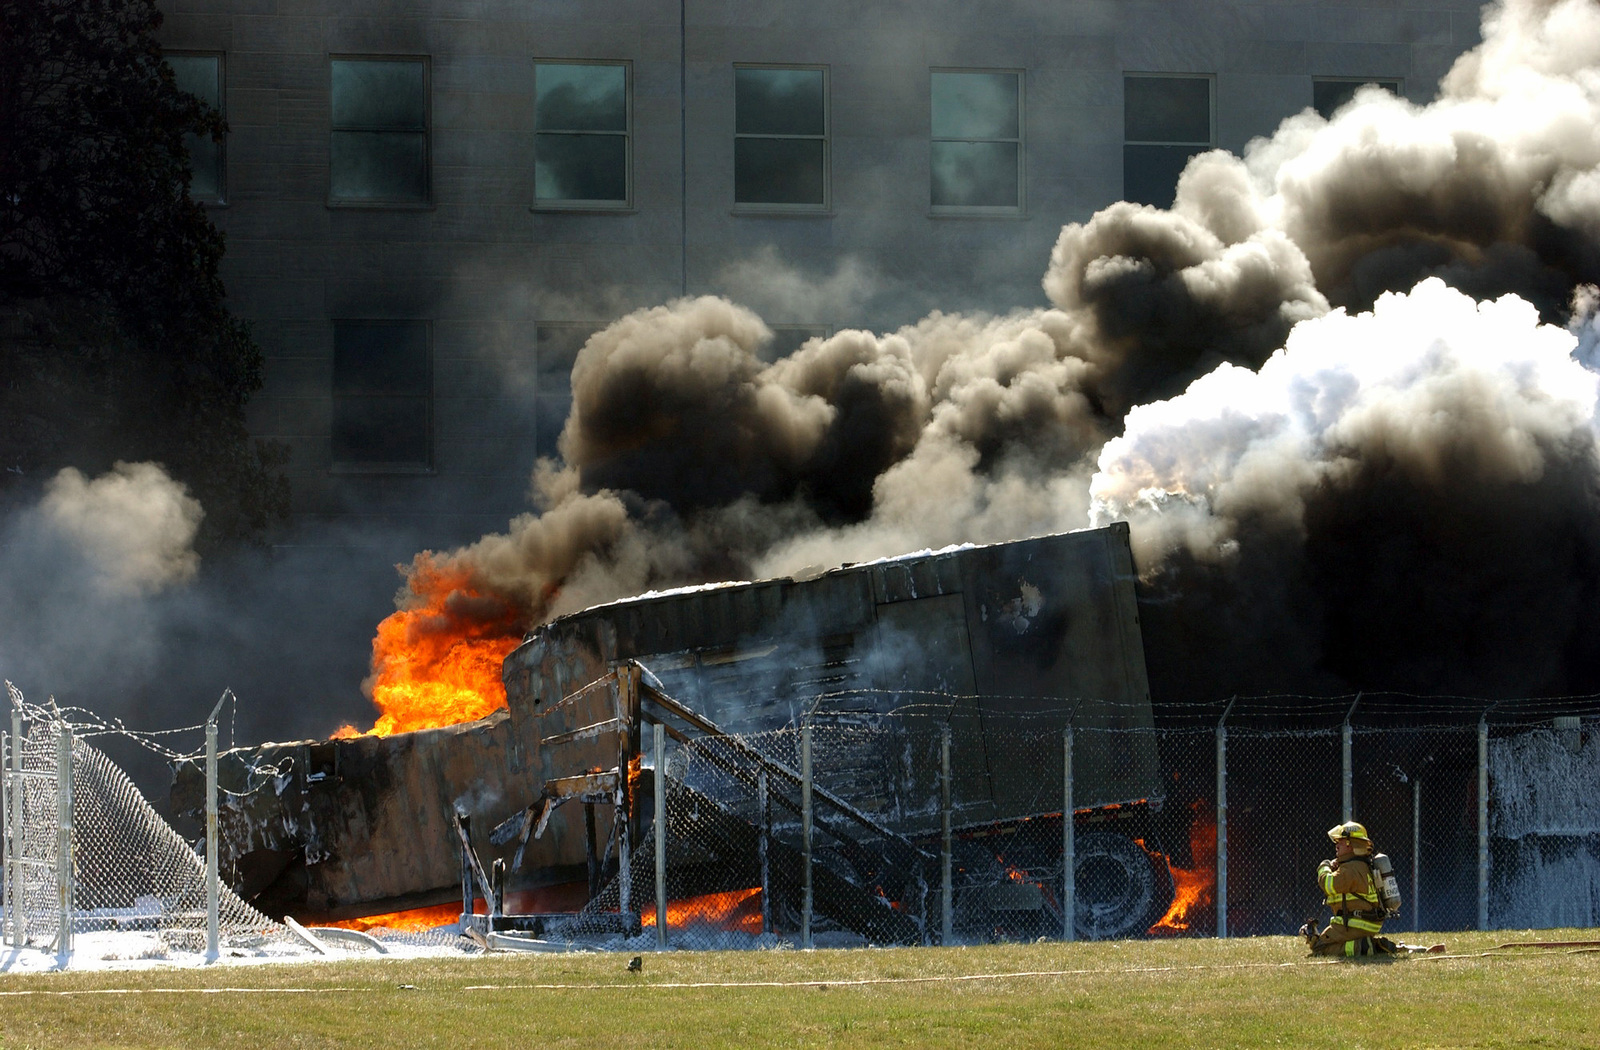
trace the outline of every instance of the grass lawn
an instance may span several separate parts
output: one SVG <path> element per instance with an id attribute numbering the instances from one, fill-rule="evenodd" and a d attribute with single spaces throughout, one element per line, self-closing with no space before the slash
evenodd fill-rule
<path id="1" fill-rule="evenodd" d="M 0 975 L 0 1048 L 147 1047 L 304 1047 L 711 1048 L 759 1046 L 1187 1047 L 1600 1047 L 1600 951 L 1493 949 L 1508 940 L 1600 940 L 1593 930 L 1447 934 L 1450 954 L 1371 963 L 1313 962 L 1291 938 L 1039 944 L 961 948 L 646 954 L 641 974 L 626 972 L 627 957 L 613 954 L 495 955 L 456 959 L 371 960 L 153 971 Z"/>

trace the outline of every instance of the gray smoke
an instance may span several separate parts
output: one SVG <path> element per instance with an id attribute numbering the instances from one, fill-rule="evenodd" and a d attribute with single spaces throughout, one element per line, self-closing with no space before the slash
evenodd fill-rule
<path id="1" fill-rule="evenodd" d="M 115 594 L 149 594 L 193 579 L 199 568 L 199 555 L 191 548 L 204 513 L 198 503 L 156 463 L 118 463 L 106 474 L 91 480 L 72 467 L 61 470 L 48 484 L 39 507 L 40 525 L 78 549 L 96 587 Z"/>
<path id="2" fill-rule="evenodd" d="M 234 730 L 243 738 L 325 736 L 343 722 L 365 717 L 369 705 L 359 690 L 373 625 L 393 603 L 393 559 L 416 549 L 415 537 L 357 537 L 328 530 L 300 532 L 291 546 L 241 551 L 201 562 L 192 545 L 204 510 L 156 463 L 119 464 L 98 478 L 64 469 L 0 521 L 0 676 L 16 683 L 31 701 L 57 700 L 151 731 L 199 723 L 227 687 L 236 690 L 241 706 L 226 716 L 224 745 Z M 160 785 L 166 774 L 154 757 L 110 739 L 103 741 L 143 784 Z M 201 745 L 199 734 L 164 738 L 164 743 L 182 749 Z"/>
<path id="3" fill-rule="evenodd" d="M 771 333 L 755 313 L 715 297 L 684 300 L 627 315 L 589 340 L 572 371 L 573 409 L 560 443 L 565 463 L 544 465 L 534 483 L 540 511 L 444 559 L 515 602 L 527 622 L 654 586 L 796 571 L 962 541 L 998 541 L 1124 517 L 1132 522 L 1145 593 L 1147 643 L 1157 695 L 1172 698 L 1254 688 L 1398 688 L 1494 693 L 1600 688 L 1600 653 L 1579 627 L 1600 609 L 1600 552 L 1593 360 L 1600 204 L 1600 6 L 1590 0 L 1512 0 L 1486 9 L 1483 44 L 1461 58 L 1425 107 L 1368 89 L 1328 121 L 1307 110 L 1235 157 L 1216 150 L 1190 162 L 1170 210 L 1119 203 L 1062 230 L 1042 283 L 1053 307 L 1000 317 L 939 313 L 884 335 L 845 330 L 766 365 Z"/>

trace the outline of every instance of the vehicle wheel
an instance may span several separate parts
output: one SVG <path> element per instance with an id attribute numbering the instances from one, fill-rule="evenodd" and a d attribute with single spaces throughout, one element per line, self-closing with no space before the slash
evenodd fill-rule
<path id="1" fill-rule="evenodd" d="M 1170 906 L 1174 893 L 1169 869 L 1161 859 L 1151 857 L 1137 842 L 1123 834 L 1097 830 L 1077 837 L 1074 844 L 1075 930 L 1079 938 L 1096 940 L 1123 938 L 1143 934 Z"/>

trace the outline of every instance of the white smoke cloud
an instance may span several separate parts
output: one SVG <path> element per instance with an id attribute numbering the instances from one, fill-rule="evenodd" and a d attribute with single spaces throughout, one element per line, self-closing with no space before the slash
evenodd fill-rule
<path id="1" fill-rule="evenodd" d="M 111 471 L 91 480 L 74 468 L 64 468 L 48 484 L 38 510 L 49 526 L 71 541 L 95 570 L 95 578 L 103 588 L 113 593 L 147 594 L 194 579 L 201 561 L 192 546 L 204 513 L 198 501 L 188 495 L 185 486 L 169 477 L 159 464 L 117 462 Z"/>
<path id="2" fill-rule="evenodd" d="M 1181 396 L 1132 409 L 1124 433 L 1103 446 L 1091 485 L 1091 522 L 1131 521 L 1142 564 L 1159 564 L 1175 547 L 1212 562 L 1233 552 L 1241 521 L 1268 516 L 1293 530 L 1301 528 L 1306 496 L 1319 486 L 1339 486 L 1357 459 L 1382 455 L 1440 490 L 1473 482 L 1515 486 L 1540 480 L 1549 450 L 1594 445 L 1599 378 L 1572 357 L 1577 341 L 1569 331 L 1539 323 L 1536 309 L 1515 296 L 1481 304 L 1431 278 L 1408 294 L 1383 295 L 1372 311 L 1353 315 L 1340 310 L 1297 327 L 1284 347 L 1255 372 L 1227 365 L 1196 382 Z"/>

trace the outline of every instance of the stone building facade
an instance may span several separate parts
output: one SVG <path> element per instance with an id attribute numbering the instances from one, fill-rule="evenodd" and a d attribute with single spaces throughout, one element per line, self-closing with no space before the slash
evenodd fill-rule
<path id="1" fill-rule="evenodd" d="M 300 519 L 401 527 L 432 546 L 468 541 L 526 508 L 527 480 L 537 456 L 551 455 L 570 400 L 567 373 L 586 335 L 624 312 L 686 295 L 724 294 L 753 308 L 774 328 L 773 356 L 841 327 L 893 328 L 933 309 L 1002 311 L 1044 303 L 1039 281 L 1060 228 L 1122 197 L 1166 204 L 1184 160 L 1207 147 L 1236 150 L 1309 105 L 1328 111 L 1368 80 L 1423 102 L 1456 56 L 1479 39 L 1478 0 L 930 0 L 887 2 L 736 0 L 168 0 L 162 39 L 183 84 L 219 103 L 231 127 L 225 144 L 194 143 L 195 189 L 228 239 L 224 274 L 235 312 L 251 321 L 267 356 L 265 387 L 250 406 L 253 433 L 291 446 L 295 510 Z"/>

